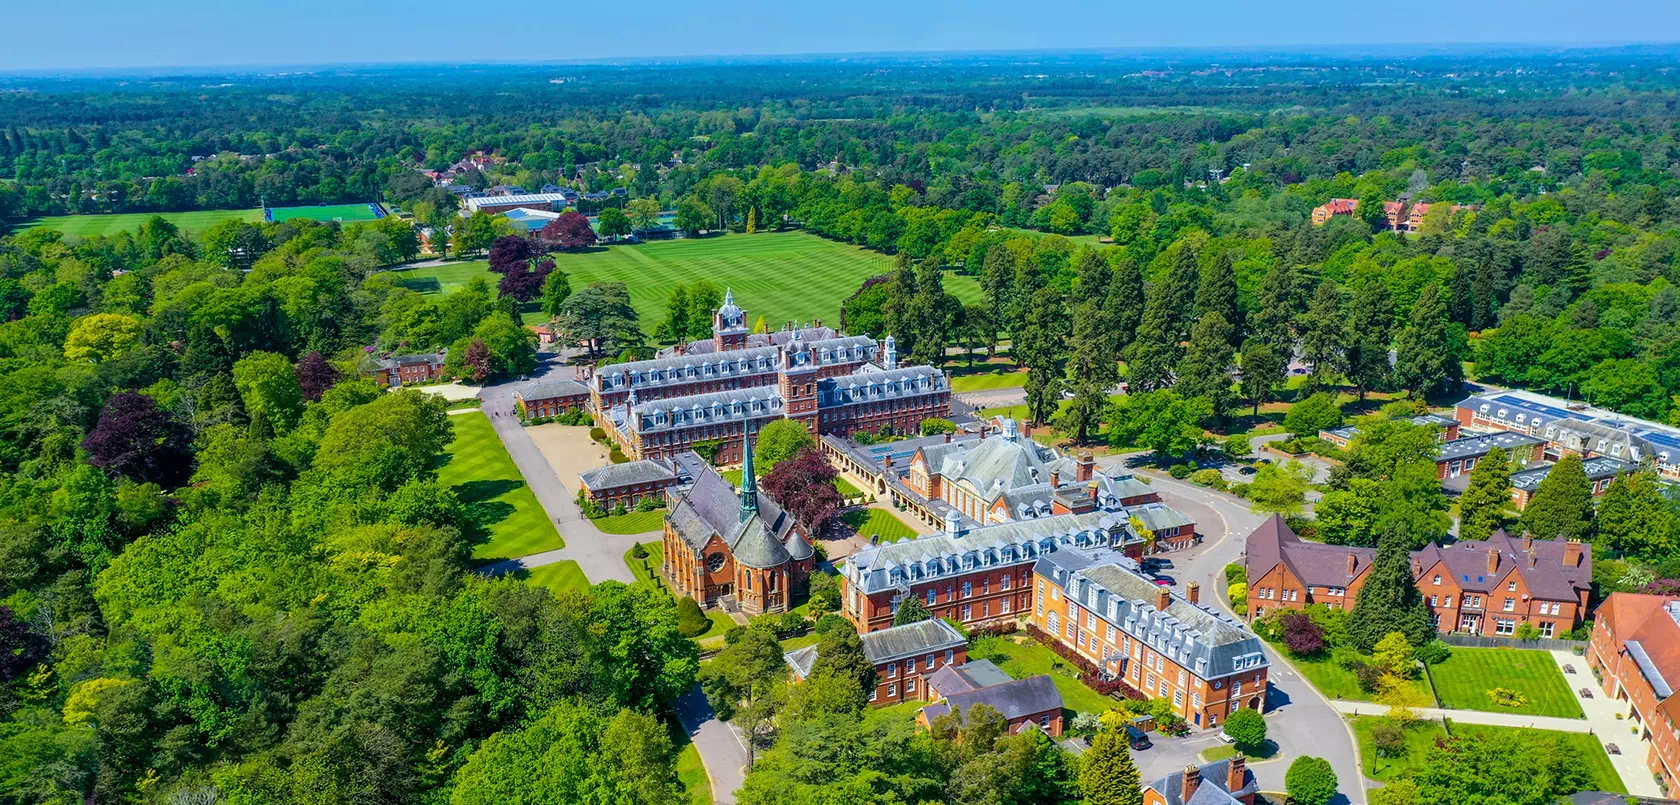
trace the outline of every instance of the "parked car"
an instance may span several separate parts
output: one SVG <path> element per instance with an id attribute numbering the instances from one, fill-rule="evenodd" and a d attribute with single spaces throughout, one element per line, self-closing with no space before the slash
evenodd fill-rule
<path id="1" fill-rule="evenodd" d="M 1172 587 L 1173 581 L 1170 577 L 1162 576 L 1158 576 L 1153 580 L 1157 586 L 1164 587 Z"/>
<path id="2" fill-rule="evenodd" d="M 1143 751 L 1151 748 L 1152 744 L 1147 734 L 1136 726 L 1128 725 L 1125 728 L 1127 738 L 1130 748 L 1136 751 Z"/>
<path id="3" fill-rule="evenodd" d="M 1217 734 L 1218 739 L 1223 742 L 1229 744 L 1235 744 L 1235 739 L 1227 734 L 1222 728 Z"/>

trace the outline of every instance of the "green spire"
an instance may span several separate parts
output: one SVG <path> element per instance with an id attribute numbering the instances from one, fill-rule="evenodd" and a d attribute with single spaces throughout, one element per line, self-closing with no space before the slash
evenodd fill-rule
<path id="1" fill-rule="evenodd" d="M 740 521 L 745 522 L 757 514 L 758 510 L 756 486 L 752 457 L 752 447 L 749 435 L 744 422 L 743 431 L 743 453 Z"/>

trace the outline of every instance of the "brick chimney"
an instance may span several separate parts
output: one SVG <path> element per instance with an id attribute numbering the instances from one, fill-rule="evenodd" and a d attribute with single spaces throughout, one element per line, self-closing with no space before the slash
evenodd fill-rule
<path id="1" fill-rule="evenodd" d="M 1194 765 L 1189 765 L 1184 770 L 1182 776 L 1181 801 L 1186 802 L 1190 801 L 1201 783 L 1200 768 Z"/>
<path id="2" fill-rule="evenodd" d="M 1491 574 L 1497 571 L 1499 563 L 1499 550 L 1490 547 L 1487 552 L 1487 573 Z"/>
<path id="3" fill-rule="evenodd" d="M 948 431 L 943 434 L 943 442 L 947 444 L 951 442 L 952 438 L 952 434 Z"/>
<path id="4" fill-rule="evenodd" d="M 1092 480 L 1094 473 L 1094 455 L 1087 453 L 1080 456 L 1077 465 L 1077 481 L 1084 482 Z"/>
<path id="5" fill-rule="evenodd" d="M 1195 604 L 1199 603 L 1199 583 L 1190 581 L 1187 585 L 1187 598 L 1191 604 Z"/>
<path id="6" fill-rule="evenodd" d="M 1245 786 L 1246 768 L 1246 758 L 1239 753 L 1233 756 L 1228 762 L 1226 786 L 1228 792 L 1235 792 L 1240 790 Z"/>
<path id="7" fill-rule="evenodd" d="M 1053 490 L 1060 486 L 1060 476 L 1059 469 L 1052 469 L 1049 476 L 1049 483 Z"/>
<path id="8" fill-rule="evenodd" d="M 1031 422 L 1023 422 L 1020 427 L 1020 434 L 1023 439 L 1031 440 L 1032 430 Z"/>
<path id="9" fill-rule="evenodd" d="M 1356 575 L 1357 567 L 1357 555 L 1352 552 L 1348 552 L 1346 562 L 1346 573 L 1350 580 Z"/>
<path id="10" fill-rule="evenodd" d="M 1531 532 L 1525 533 L 1523 543 L 1523 550 L 1528 553 L 1532 554 L 1533 548 L 1533 536 Z"/>
<path id="11" fill-rule="evenodd" d="M 893 459 L 891 453 L 888 453 L 883 456 L 883 467 L 890 471 L 893 466 Z"/>
<path id="12" fill-rule="evenodd" d="M 1576 567 L 1580 566 L 1582 558 L 1582 550 L 1581 545 L 1578 541 L 1570 540 L 1565 545 L 1563 565 L 1567 567 Z"/>
<path id="13" fill-rule="evenodd" d="M 1160 611 L 1164 611 L 1169 607 L 1171 600 L 1171 592 L 1169 588 L 1165 586 L 1157 586 L 1156 609 Z"/>

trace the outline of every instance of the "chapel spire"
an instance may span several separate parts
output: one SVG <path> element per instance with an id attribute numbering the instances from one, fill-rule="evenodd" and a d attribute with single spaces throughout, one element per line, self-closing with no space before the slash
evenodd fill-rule
<path id="1" fill-rule="evenodd" d="M 758 513 L 756 480 L 753 467 L 752 445 L 747 430 L 743 426 L 743 437 L 742 482 L 740 500 L 740 522 L 746 522 Z"/>

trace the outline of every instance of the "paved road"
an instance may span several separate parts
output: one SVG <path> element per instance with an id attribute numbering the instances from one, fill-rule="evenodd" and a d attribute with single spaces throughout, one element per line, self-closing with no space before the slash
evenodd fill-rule
<path id="1" fill-rule="evenodd" d="M 740 735 L 733 726 L 716 719 L 700 688 L 696 686 L 677 701 L 677 715 L 699 753 L 709 778 L 714 802 L 724 805 L 735 805 L 734 793 L 743 783 L 748 757 Z"/>
<path id="2" fill-rule="evenodd" d="M 1364 805 L 1365 784 L 1353 735 L 1339 712 L 1304 679 L 1296 674 L 1268 646 L 1265 650 L 1271 663 L 1267 720 L 1270 736 L 1279 746 L 1279 760 L 1253 764 L 1254 772 L 1264 790 L 1282 790 L 1288 762 L 1299 755 L 1313 755 L 1330 760 L 1340 782 L 1346 805 Z M 1164 502 L 1195 518 L 1205 541 L 1195 548 L 1163 554 L 1175 563 L 1169 574 L 1181 594 L 1186 583 L 1194 580 L 1201 585 L 1202 601 L 1230 611 L 1224 595 L 1223 567 L 1243 559 L 1246 536 L 1263 521 L 1241 499 L 1174 479 L 1164 474 L 1134 469 L 1160 491 Z M 1182 756 L 1165 753 L 1168 761 L 1179 765 L 1156 770 L 1154 760 L 1142 758 L 1150 773 L 1162 774 L 1183 768 Z M 1136 455 L 1103 457 L 1098 462 L 1105 468 L 1124 466 Z"/>
<path id="3" fill-rule="evenodd" d="M 546 362 L 529 381 L 511 381 L 484 387 L 480 396 L 483 401 L 481 408 L 490 418 L 493 426 L 511 457 L 547 514 L 555 522 L 565 543 L 564 548 L 486 565 L 478 570 L 492 575 L 574 559 L 592 584 L 613 579 L 629 583 L 635 580 L 622 557 L 638 540 L 639 535 L 619 535 L 603 533 L 582 513 L 550 465 L 513 412 L 513 391 L 538 381 L 549 375 L 569 377 L 573 368 L 561 364 L 556 357 L 545 354 Z"/>

